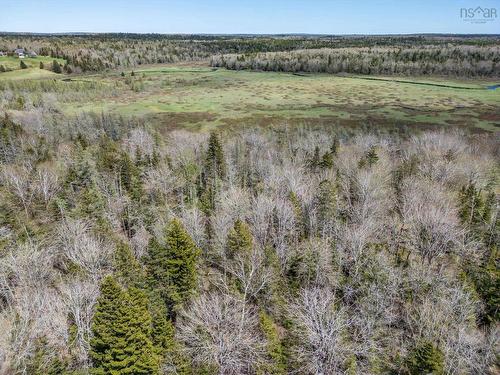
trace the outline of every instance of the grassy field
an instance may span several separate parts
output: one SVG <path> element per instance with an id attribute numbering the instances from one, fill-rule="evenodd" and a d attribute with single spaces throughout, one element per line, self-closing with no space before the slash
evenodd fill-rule
<path id="1" fill-rule="evenodd" d="M 485 87 L 498 82 L 485 81 L 430 79 L 414 79 L 387 77 L 353 77 L 318 74 L 297 75 L 286 73 L 216 70 L 205 66 L 176 66 L 150 67 L 135 71 L 133 78 L 128 71 L 123 78 L 118 72 L 89 76 L 70 76 L 72 80 L 89 83 L 96 81 L 110 88 L 97 93 L 89 100 L 67 100 L 61 104 L 62 111 L 69 114 L 106 111 L 127 116 L 145 116 L 166 127 L 210 128 L 223 125 L 315 123 L 353 125 L 362 123 L 369 126 L 388 125 L 444 126 L 451 125 L 468 126 L 491 131 L 500 130 L 500 89 L 488 91 Z M 8 78 L 7 73 L 2 73 L 0 77 Z M 26 72 L 19 72 L 17 78 Z"/>
<path id="2" fill-rule="evenodd" d="M 27 57 L 23 59 L 19 59 L 18 57 L 12 56 L 0 56 L 0 65 L 3 65 L 6 69 L 11 70 L 15 70 L 20 69 L 20 62 L 22 61 L 30 68 L 39 68 L 41 62 L 48 67 L 49 67 L 55 59 L 57 61 L 64 66 L 65 60 L 56 58 L 52 58 L 48 56 L 39 56 L 32 58 Z"/>

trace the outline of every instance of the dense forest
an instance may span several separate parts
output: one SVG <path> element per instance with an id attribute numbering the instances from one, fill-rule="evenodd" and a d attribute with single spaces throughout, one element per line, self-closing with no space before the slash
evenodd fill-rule
<path id="1" fill-rule="evenodd" d="M 269 128 L 206 134 L 177 130 L 164 135 L 139 123 L 121 123 L 118 119 L 101 117 L 52 139 L 40 129 L 20 126 L 5 115 L 0 121 L 0 372 L 10 374 L 255 374 L 486 374 L 495 367 L 498 351 L 499 256 L 498 183 L 498 145 L 494 137 L 459 133 L 423 132 L 410 136 L 357 132 L 328 128 Z"/>
<path id="2" fill-rule="evenodd" d="M 308 71 L 386 72 L 411 73 L 423 61 L 429 61 L 429 66 L 419 67 L 424 73 L 451 74 L 472 72 L 476 75 L 498 75 L 499 46 L 500 42 L 497 36 L 426 35 L 390 36 L 314 36 L 300 35 L 266 36 L 240 35 L 226 36 L 192 35 L 130 34 L 92 34 L 54 35 L 10 34 L 0 34 L 0 51 L 12 52 L 15 48 L 23 48 L 42 55 L 65 59 L 71 72 L 101 71 L 121 67 L 133 67 L 144 64 L 167 63 L 186 61 L 207 60 L 214 56 L 229 54 L 239 54 L 243 56 L 225 58 L 215 57 L 212 63 L 233 69 L 250 68 L 293 71 L 301 70 Z M 317 49 L 329 48 L 335 51 L 313 51 L 310 56 L 301 51 L 297 54 L 255 55 L 259 53 Z M 367 51 L 362 49 L 346 50 L 355 47 L 371 48 Z M 306 59 L 313 59 L 309 65 Z"/>
<path id="3" fill-rule="evenodd" d="M 492 46 L 445 46 L 427 45 L 429 46 L 389 47 L 330 48 L 292 51 L 288 52 L 270 52 L 251 54 L 244 54 L 222 55 L 212 57 L 211 62 L 212 66 L 238 70 L 245 69 L 272 71 L 294 72 L 371 74 L 419 76 L 424 75 L 433 75 L 467 77 L 500 77 L 500 45 Z"/>

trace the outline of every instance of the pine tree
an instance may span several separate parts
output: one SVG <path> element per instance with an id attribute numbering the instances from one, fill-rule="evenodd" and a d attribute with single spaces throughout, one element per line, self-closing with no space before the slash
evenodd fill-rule
<path id="1" fill-rule="evenodd" d="M 93 336 L 91 343 L 90 355 L 93 362 L 91 373 L 96 375 L 113 374 L 119 375 L 132 374 L 141 374 L 148 375 L 159 374 L 159 364 L 158 357 L 155 353 L 151 339 L 152 333 L 152 325 L 151 316 L 148 310 L 148 299 L 143 292 L 135 288 L 130 288 L 128 292 L 123 290 L 113 277 L 107 276 L 101 286 L 101 295 L 98 300 L 92 326 Z"/>
<path id="2" fill-rule="evenodd" d="M 152 319 L 152 340 L 155 352 L 158 356 L 167 362 L 169 366 L 174 366 L 177 374 L 191 374 L 189 361 L 181 352 L 179 343 L 175 339 L 175 329 L 173 323 L 168 317 L 168 311 L 163 300 L 159 295 L 159 294 L 154 291 L 150 293 L 149 301 L 150 299 L 150 311 Z"/>
<path id="3" fill-rule="evenodd" d="M 93 319 L 92 329 L 93 337 L 90 342 L 91 347 L 90 354 L 94 368 L 93 373 L 97 375 L 105 374 L 110 360 L 109 355 L 112 345 L 114 345 L 116 333 L 115 326 L 118 322 L 120 318 L 120 306 L 125 298 L 124 293 L 113 277 L 109 276 L 103 280 L 100 289 L 100 296 L 97 301 L 95 313 Z"/>
<path id="4" fill-rule="evenodd" d="M 39 66 L 40 69 L 44 69 L 44 65 L 42 61 L 40 61 Z"/>
<path id="5" fill-rule="evenodd" d="M 340 142 L 338 138 L 339 137 L 334 137 L 334 138 L 330 147 L 330 151 L 333 157 L 335 157 L 338 153 L 338 151 L 340 147 Z"/>
<path id="6" fill-rule="evenodd" d="M 219 139 L 216 133 L 212 132 L 209 138 L 208 148 L 205 160 L 205 172 L 208 178 L 216 178 L 225 179 L 227 171 L 227 168 L 223 149 Z"/>
<path id="7" fill-rule="evenodd" d="M 173 219 L 166 228 L 165 235 L 162 244 L 154 238 L 150 243 L 145 261 L 147 278 L 150 288 L 159 292 L 161 296 L 164 300 L 171 314 L 175 314 L 174 309 L 189 298 L 195 289 L 197 280 L 196 275 L 196 265 L 200 252 L 191 238 L 178 219 Z"/>
<path id="8" fill-rule="evenodd" d="M 141 178 L 140 171 L 134 163 L 126 152 L 123 152 L 120 161 L 119 166 L 119 170 L 120 186 L 129 193 L 132 198 L 136 201 L 140 201 L 143 195 L 143 190 Z"/>
<path id="9" fill-rule="evenodd" d="M 145 275 L 140 263 L 138 262 L 129 246 L 124 242 L 120 242 L 117 246 L 115 254 L 115 262 L 116 276 L 122 285 L 129 287 L 143 288 L 145 285 Z"/>
<path id="10" fill-rule="evenodd" d="M 32 357 L 26 367 L 26 373 L 32 375 L 56 375 L 65 374 L 66 366 L 64 362 L 56 356 L 51 355 L 51 348 L 47 342 L 46 338 L 41 338 L 36 340 L 34 353 Z"/>
<path id="11" fill-rule="evenodd" d="M 337 191 L 335 186 L 330 180 L 325 180 L 320 183 L 316 200 L 317 211 L 318 225 L 320 230 L 325 229 L 326 225 L 334 219 L 336 215 L 337 195 Z"/>
<path id="12" fill-rule="evenodd" d="M 482 224 L 483 220 L 483 211 L 485 206 L 480 191 L 476 188 L 475 184 L 471 181 L 467 186 L 463 186 L 460 191 L 459 196 L 459 216 L 462 224 L 472 230 L 477 229 Z"/>
<path id="13" fill-rule="evenodd" d="M 227 238 L 227 245 L 226 243 L 228 257 L 232 258 L 238 254 L 243 255 L 247 255 L 251 252 L 253 244 L 253 238 L 249 228 L 247 224 L 238 219 L 234 224 L 233 228 L 229 232 Z"/>
<path id="14" fill-rule="evenodd" d="M 320 151 L 319 146 L 316 146 L 314 150 L 314 152 L 313 156 L 309 162 L 309 167 L 314 171 L 320 166 L 321 160 Z"/>
<path id="15" fill-rule="evenodd" d="M 276 325 L 271 317 L 263 311 L 260 314 L 260 327 L 266 339 L 266 350 L 270 361 L 264 365 L 262 369 L 263 373 L 271 375 L 282 375 L 286 374 L 286 360 L 284 350 L 278 332 Z"/>
<path id="16" fill-rule="evenodd" d="M 124 367 L 123 374 L 142 374 L 146 375 L 159 373 L 159 358 L 155 353 L 152 341 L 152 321 L 150 313 L 148 309 L 148 299 L 144 292 L 135 288 L 128 288 L 129 303 L 124 308 L 125 312 L 123 322 L 124 332 L 126 332 L 126 339 L 122 348 L 117 348 L 116 352 L 121 366 L 124 360 L 126 365 Z M 121 350 L 123 350 L 124 355 L 122 356 Z M 116 342 L 120 343 L 120 339 Z"/>
<path id="17" fill-rule="evenodd" d="M 60 74 L 62 73 L 62 69 L 60 65 L 57 61 L 58 60 L 54 60 L 52 64 L 52 68 L 54 73 Z"/>
<path id="18" fill-rule="evenodd" d="M 371 168 L 379 159 L 378 155 L 376 151 L 376 146 L 372 146 L 365 154 L 360 160 L 358 164 L 359 168 L 364 168 L 366 167 Z"/>
<path id="19" fill-rule="evenodd" d="M 408 362 L 408 366 L 410 374 L 415 375 L 428 374 L 439 375 L 444 374 L 444 356 L 441 350 L 436 346 L 429 342 L 424 341 L 416 346 L 413 350 Z"/>
<path id="20" fill-rule="evenodd" d="M 209 216 L 215 207 L 215 198 L 216 194 L 219 189 L 221 181 L 226 178 L 227 168 L 222 146 L 216 133 L 211 133 L 209 138 L 208 147 L 205 158 L 204 165 L 199 181 L 198 194 L 200 201 L 201 209 Z"/>
<path id="21" fill-rule="evenodd" d="M 20 68 L 23 69 L 27 69 L 28 67 L 24 61 L 22 59 L 20 62 Z"/>
<path id="22" fill-rule="evenodd" d="M 295 224 L 297 234 L 299 240 L 303 239 L 307 235 L 306 230 L 307 229 L 305 223 L 304 211 L 301 203 L 298 197 L 294 192 L 289 192 L 289 200 L 292 206 L 294 214 Z"/>
<path id="23" fill-rule="evenodd" d="M 334 163 L 333 158 L 333 154 L 330 152 L 326 152 L 322 157 L 320 164 L 320 167 L 324 169 L 329 169 L 333 167 Z"/>

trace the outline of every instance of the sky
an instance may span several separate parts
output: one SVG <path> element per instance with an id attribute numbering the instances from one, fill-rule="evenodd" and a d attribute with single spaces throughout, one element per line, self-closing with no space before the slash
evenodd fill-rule
<path id="1" fill-rule="evenodd" d="M 208 34 L 268 34 L 291 33 L 326 34 L 399 34 L 423 33 L 500 34 L 500 0 L 367 0 L 357 1 L 339 0 L 234 0 L 230 1 L 214 0 L 22 0 L 0 0 L 0 31 L 53 33 L 76 32 L 106 32 Z M 495 8 L 497 16 L 484 23 L 477 23 L 461 18 L 461 8 Z"/>

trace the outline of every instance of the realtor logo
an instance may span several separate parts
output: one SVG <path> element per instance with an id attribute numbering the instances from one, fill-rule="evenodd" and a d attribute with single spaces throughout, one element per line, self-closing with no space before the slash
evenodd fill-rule
<path id="1" fill-rule="evenodd" d="M 465 22 L 476 23 L 485 23 L 493 21 L 497 19 L 497 8 L 483 8 L 479 6 L 475 8 L 460 8 L 460 16 Z"/>

